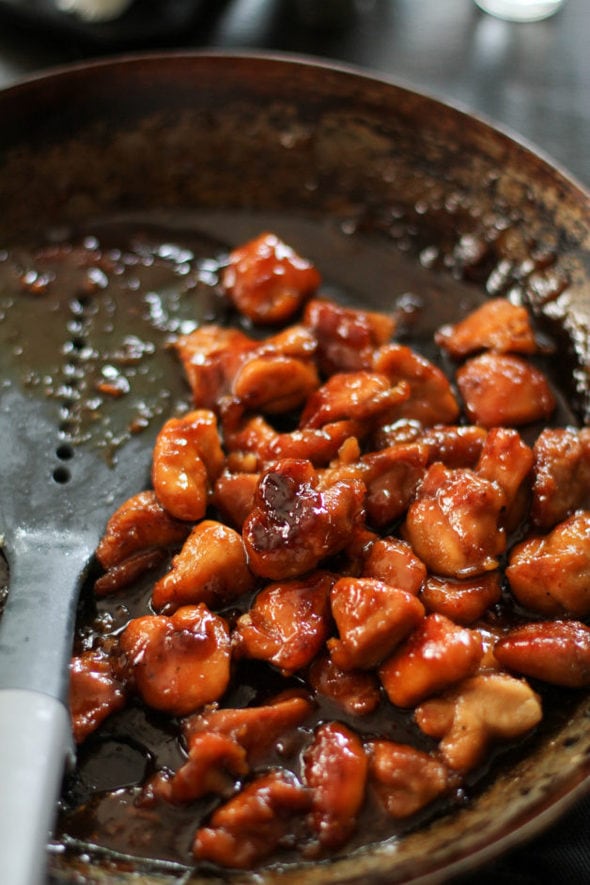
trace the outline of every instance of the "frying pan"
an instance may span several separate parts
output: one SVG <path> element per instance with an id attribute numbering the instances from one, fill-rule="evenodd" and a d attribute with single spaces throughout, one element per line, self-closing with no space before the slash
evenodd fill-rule
<path id="1" fill-rule="evenodd" d="M 434 300 L 443 310 L 462 311 L 472 294 L 516 292 L 529 305 L 540 327 L 557 341 L 560 356 L 553 364 L 566 415 L 584 424 L 590 416 L 590 198 L 581 186 L 535 151 L 482 120 L 401 86 L 348 68 L 277 56 L 176 53 L 117 59 L 56 71 L 5 90 L 0 96 L 0 248 L 26 249 L 57 231 L 79 230 L 95 219 L 155 217 L 172 226 L 198 223 L 208 236 L 232 243 L 272 223 L 321 266 L 327 280 L 383 308 L 391 308 L 399 255 L 416 265 L 435 264 L 440 287 L 429 277 Z M 520 754 L 503 764 L 470 804 L 397 839 L 363 848 L 326 863 L 272 867 L 255 875 L 183 874 L 183 881 L 283 883 L 305 882 L 435 882 L 474 866 L 543 828 L 587 790 L 590 770 L 590 697 L 580 692 L 566 710 Z M 28 615 L 41 606 L 51 614 L 59 591 L 39 580 L 18 541 L 21 536 L 43 537 L 47 565 L 71 561 L 70 584 L 79 586 L 108 507 L 145 486 L 154 427 L 122 443 L 111 462 L 95 439 L 75 440 L 56 426 L 55 403 L 22 385 L 23 368 L 2 367 L 12 373 L 2 397 L 2 457 L 7 458 L 15 504 L 2 507 L 10 571 L 9 598 Z M 146 882 L 173 881 L 176 873 L 140 860 L 121 862 L 82 851 L 76 856 L 53 853 L 49 861 L 53 881 L 129 882 L 138 870 Z M 60 653 L 53 655 L 38 632 L 28 646 L 39 650 L 33 673 L 18 675 L 15 687 L 61 698 L 64 691 L 63 658 L 69 653 L 72 604 L 56 626 L 45 620 Z M 68 732 L 61 716 L 52 752 L 59 771 Z M 23 509 L 21 487 L 26 475 L 37 519 Z M 167 369 L 155 378 L 159 386 L 174 385 Z M 31 327 L 40 309 L 41 299 L 27 308 Z"/>

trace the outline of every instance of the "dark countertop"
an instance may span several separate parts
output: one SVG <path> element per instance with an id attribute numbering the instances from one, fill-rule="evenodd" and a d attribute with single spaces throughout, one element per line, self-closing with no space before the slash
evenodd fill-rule
<path id="1" fill-rule="evenodd" d="M 514 24 L 500 21 L 479 12 L 471 0 L 214 0 L 207 2 L 140 0 L 141 12 L 110 28 L 64 28 L 48 14 L 49 0 L 0 0 L 0 88 L 55 65 L 145 48 L 199 48 L 266 49 L 307 54 L 353 64 L 394 79 L 483 116 L 527 141 L 590 189 L 590 3 L 586 0 L 570 0 L 554 18 L 534 24 Z M 497 882 L 519 885 L 564 881 L 575 883 L 590 881 L 590 841 L 585 824 L 590 813 L 590 800 L 586 800 L 546 834 L 462 881 L 467 885 Z M 337 7 L 337 21 L 327 21 Z M 19 7 L 26 11 L 24 16 L 14 11 Z"/>

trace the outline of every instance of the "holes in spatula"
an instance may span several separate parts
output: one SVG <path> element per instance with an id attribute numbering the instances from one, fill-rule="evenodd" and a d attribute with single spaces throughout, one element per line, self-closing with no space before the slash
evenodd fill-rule
<path id="1" fill-rule="evenodd" d="M 72 446 L 66 443 L 60 444 L 56 450 L 56 455 L 60 461 L 67 461 L 71 460 L 74 456 L 74 450 Z"/>
<path id="2" fill-rule="evenodd" d="M 71 475 L 70 470 L 64 466 L 60 466 L 55 468 L 52 475 L 53 480 L 57 483 L 61 485 L 66 484 L 70 481 Z"/>
<path id="3" fill-rule="evenodd" d="M 57 484 L 63 485 L 69 482 L 71 478 L 71 472 L 65 462 L 71 461 L 74 456 L 74 450 L 72 446 L 66 443 L 62 443 L 56 448 L 55 452 L 56 456 L 62 463 L 53 470 L 52 477 Z"/>

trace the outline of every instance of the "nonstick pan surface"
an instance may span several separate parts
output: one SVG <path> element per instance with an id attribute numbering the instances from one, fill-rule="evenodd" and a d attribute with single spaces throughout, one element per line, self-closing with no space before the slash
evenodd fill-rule
<path id="1" fill-rule="evenodd" d="M 549 359 L 548 370 L 560 392 L 563 421 L 587 423 L 590 412 L 590 234 L 590 196 L 574 181 L 526 145 L 465 112 L 358 71 L 289 58 L 197 53 L 124 58 L 57 71 L 13 87 L 0 95 L 0 249 L 15 251 L 80 233 L 122 238 L 139 227 L 155 238 L 164 230 L 177 242 L 199 242 L 204 253 L 235 244 L 270 227 L 317 264 L 334 296 L 380 309 L 395 310 L 408 334 L 427 344 L 435 327 L 492 294 L 517 293 L 530 307 L 540 331 L 557 344 L 558 355 Z M 497 767 L 468 804 L 394 840 L 362 848 L 327 863 L 304 865 L 305 882 L 398 882 L 439 881 L 484 861 L 545 827 L 587 789 L 590 746 L 590 698 L 583 691 L 568 699 L 567 705 L 522 753 L 514 752 Z M 182 872 L 150 862 L 121 862 L 81 850 L 79 854 L 52 852 L 50 864 L 54 881 L 127 882 L 138 868 L 146 881 L 173 881 Z M 302 867 L 289 865 L 248 874 L 195 875 L 182 881 L 301 882 Z"/>

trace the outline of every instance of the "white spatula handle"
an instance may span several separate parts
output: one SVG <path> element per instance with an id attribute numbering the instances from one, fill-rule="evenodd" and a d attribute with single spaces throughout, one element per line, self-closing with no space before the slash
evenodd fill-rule
<path id="1" fill-rule="evenodd" d="M 52 825 L 62 780 L 64 762 L 70 750 L 71 732 L 69 717 L 65 707 L 60 701 L 38 692 L 19 689 L 0 690 L 0 882 L 12 885 L 40 885 L 45 879 L 47 842 Z"/>

